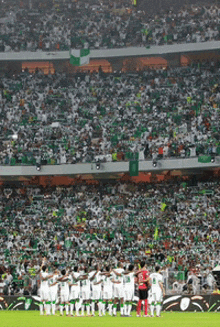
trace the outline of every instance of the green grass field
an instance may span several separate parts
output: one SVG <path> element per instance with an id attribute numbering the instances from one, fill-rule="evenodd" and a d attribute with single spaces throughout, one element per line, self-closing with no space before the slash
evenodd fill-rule
<path id="1" fill-rule="evenodd" d="M 109 316 L 101 317 L 65 317 L 67 316 L 60 317 L 59 315 L 55 316 L 40 316 L 38 311 L 0 311 L 0 327 L 53 327 L 57 326 L 62 327 L 62 326 L 69 327 L 67 326 L 82 327 L 112 327 L 116 326 L 123 327 L 141 327 L 143 326 L 158 327 L 215 327 L 220 326 L 220 313 L 207 313 L 197 312 L 193 313 L 185 312 L 170 312 L 162 313 L 161 318 L 146 318 L 142 317 L 138 318 L 134 316 L 129 318 L 123 317 L 113 317 Z"/>

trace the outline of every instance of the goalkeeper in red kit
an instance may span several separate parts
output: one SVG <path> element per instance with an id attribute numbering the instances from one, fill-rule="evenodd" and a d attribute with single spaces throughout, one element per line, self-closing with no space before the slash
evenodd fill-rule
<path id="1" fill-rule="evenodd" d="M 144 260 L 140 264 L 141 269 L 136 272 L 138 273 L 136 273 L 138 285 L 139 299 L 137 306 L 137 317 L 141 317 L 141 306 L 143 300 L 144 302 L 144 317 L 148 317 L 148 299 L 147 301 L 148 295 L 148 287 L 150 278 L 149 277 L 149 271 L 146 269 Z"/>

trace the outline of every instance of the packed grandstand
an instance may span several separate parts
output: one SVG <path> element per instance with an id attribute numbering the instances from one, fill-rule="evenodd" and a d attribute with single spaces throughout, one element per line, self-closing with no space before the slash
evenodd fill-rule
<path id="1" fill-rule="evenodd" d="M 46 257 L 51 266 L 56 265 L 60 267 L 82 265 L 90 263 L 92 267 L 96 264 L 116 266 L 118 262 L 129 263 L 138 263 L 141 258 L 146 260 L 151 271 L 157 262 L 170 279 L 166 290 L 171 293 L 176 290 L 173 284 L 176 280 L 172 274 L 179 273 L 178 281 L 180 290 L 190 270 L 197 268 L 202 278 L 202 286 L 198 282 L 196 293 L 212 291 L 214 286 L 214 281 L 209 275 L 210 271 L 218 264 L 220 259 L 219 244 L 219 187 L 217 182 L 201 183 L 197 186 L 189 186 L 185 183 L 170 182 L 159 184 L 144 184 L 108 183 L 102 187 L 83 185 L 64 187 L 43 188 L 41 187 L 5 188 L 1 190 L 1 237 L 2 241 L 1 254 L 2 269 L 8 269 L 12 267 L 15 275 L 20 276 L 31 272 L 29 288 L 32 288 L 38 277 L 36 273 L 40 266 L 41 260 Z"/>
<path id="2" fill-rule="evenodd" d="M 140 46 L 159 45 L 192 42 L 203 42 L 211 40 L 220 40 L 219 29 L 220 23 L 219 19 L 220 9 L 216 1 L 203 1 L 184 1 L 138 1 L 135 7 L 132 0 L 111 1 L 107 0 L 101 1 L 97 0 L 75 1 L 70 0 L 66 1 L 21 1 L 11 0 L 2 2 L 0 25 L 1 44 L 4 51 L 40 51 L 69 50 L 70 46 L 74 48 L 81 48 L 87 45 L 92 49 L 107 48 L 115 48 L 131 46 Z"/>
<path id="3" fill-rule="evenodd" d="M 202 169 L 191 172 L 159 172 L 163 178 L 151 173 L 148 181 L 131 179 L 127 174 L 98 176 L 98 170 L 91 179 L 77 175 L 59 181 L 56 185 L 40 171 L 41 166 L 77 165 L 97 162 L 114 163 L 134 160 L 138 162 L 196 158 L 209 162 L 210 157 L 214 162 L 220 154 L 219 120 L 220 94 L 219 82 L 220 72 L 220 61 L 217 54 L 210 59 L 201 57 L 191 61 L 186 66 L 144 67 L 136 71 L 130 69 L 105 72 L 101 65 L 97 70 L 49 70 L 47 74 L 36 65 L 34 71 L 22 66 L 19 72 L 0 71 L 0 165 L 9 168 L 22 167 L 20 178 L 1 176 L 0 183 L 0 261 L 0 293 L 7 295 L 40 295 L 43 275 L 48 268 L 49 273 L 81 271 L 90 272 L 97 268 L 100 274 L 106 274 L 120 264 L 127 271 L 132 263 L 137 273 L 142 261 L 146 263 L 148 271 L 153 272 L 156 266 L 160 266 L 165 294 L 210 294 L 216 291 L 216 282 L 211 271 L 220 264 L 219 230 L 220 208 L 220 195 L 218 166 L 205 173 Z M 1 53 L 55 51 L 86 48 L 93 49 L 119 48 L 132 46 L 145 47 L 219 40 L 220 7 L 215 0 L 208 5 L 200 1 L 192 1 L 192 5 L 178 1 L 165 1 L 159 11 L 151 4 L 149 11 L 144 1 L 70 1 L 11 1 L 1 3 L 2 8 L 0 20 L 0 43 Z M 43 179 L 33 176 L 25 177 L 25 167 L 37 166 Z"/>
<path id="4" fill-rule="evenodd" d="M 0 159 L 2 164 L 34 164 L 41 161 L 52 164 L 56 164 L 80 162 L 94 162 L 98 157 L 104 161 L 129 160 L 136 152 L 140 160 L 151 158 L 153 153 L 161 158 L 174 157 L 194 157 L 203 154 L 219 154 L 219 110 L 220 94 L 218 84 L 220 70 L 218 62 L 205 63 L 186 67 L 178 67 L 167 69 L 149 70 L 141 71 L 135 74 L 123 73 L 81 73 L 71 76 L 64 73 L 56 73 L 52 75 L 44 75 L 40 72 L 32 74 L 26 71 L 13 77 L 4 76 L 1 80 L 2 85 L 1 100 L 1 150 Z"/>

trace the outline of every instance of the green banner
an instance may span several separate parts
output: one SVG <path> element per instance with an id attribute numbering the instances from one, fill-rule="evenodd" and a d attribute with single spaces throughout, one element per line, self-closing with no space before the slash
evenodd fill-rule
<path id="1" fill-rule="evenodd" d="M 129 170 L 130 176 L 138 176 L 139 174 L 139 161 L 135 160 L 131 161 L 129 163 Z"/>
<path id="2" fill-rule="evenodd" d="M 207 155 L 203 155 L 198 157 L 198 162 L 203 163 L 210 163 L 211 161 L 211 156 Z"/>

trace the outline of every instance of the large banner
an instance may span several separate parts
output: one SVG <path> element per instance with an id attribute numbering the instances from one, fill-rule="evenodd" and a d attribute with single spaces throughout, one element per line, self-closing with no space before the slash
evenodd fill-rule
<path id="1" fill-rule="evenodd" d="M 220 295 L 216 294 L 211 294 L 213 295 L 181 295 L 165 296 L 163 303 L 163 311 L 180 311 L 185 312 L 183 311 L 194 312 L 203 312 L 216 311 L 220 311 Z"/>
<path id="2" fill-rule="evenodd" d="M 186 311 L 196 312 L 194 311 L 201 312 L 216 312 L 216 311 L 220 312 L 220 295 L 216 295 L 211 295 L 177 295 L 165 296 L 163 303 L 163 311 L 180 311 L 182 312 Z M 0 310 L 39 310 L 39 306 L 40 298 L 37 296 L 0 296 Z M 136 310 L 136 306 L 134 305 L 132 310 Z"/>
<path id="3" fill-rule="evenodd" d="M 25 296 L 21 295 L 23 296 L 0 296 L 0 310 L 39 310 L 39 306 L 40 298 L 37 296 Z"/>

